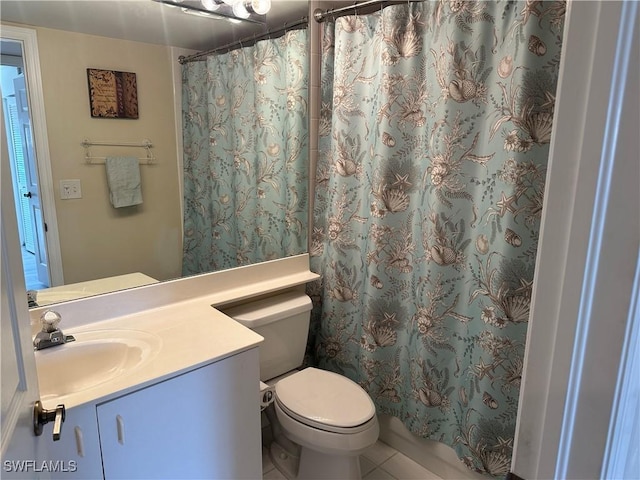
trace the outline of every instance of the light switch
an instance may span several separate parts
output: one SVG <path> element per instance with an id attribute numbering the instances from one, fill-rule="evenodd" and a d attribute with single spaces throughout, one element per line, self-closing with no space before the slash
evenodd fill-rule
<path id="1" fill-rule="evenodd" d="M 79 179 L 68 179 L 64 180 L 60 180 L 60 199 L 77 199 L 82 198 L 81 183 Z"/>

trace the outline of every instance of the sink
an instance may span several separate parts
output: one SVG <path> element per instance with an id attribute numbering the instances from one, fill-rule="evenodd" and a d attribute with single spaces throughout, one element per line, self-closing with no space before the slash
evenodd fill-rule
<path id="1" fill-rule="evenodd" d="M 162 342 L 159 337 L 151 333 L 135 330 L 94 330 L 83 332 L 71 332 L 76 340 L 59 346 L 49 348 L 35 352 L 38 379 L 42 401 L 85 391 L 124 375 L 128 375 L 153 359 L 159 350 Z"/>

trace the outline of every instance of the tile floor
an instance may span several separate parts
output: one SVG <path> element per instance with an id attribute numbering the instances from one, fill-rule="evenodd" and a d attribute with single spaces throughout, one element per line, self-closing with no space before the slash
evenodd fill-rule
<path id="1" fill-rule="evenodd" d="M 409 458 L 381 441 L 378 441 L 363 454 L 360 458 L 361 469 L 363 480 L 442 480 L 441 478 L 423 467 Z M 270 459 L 266 448 L 263 448 L 263 480 L 285 480 L 285 477 L 274 466 Z"/>

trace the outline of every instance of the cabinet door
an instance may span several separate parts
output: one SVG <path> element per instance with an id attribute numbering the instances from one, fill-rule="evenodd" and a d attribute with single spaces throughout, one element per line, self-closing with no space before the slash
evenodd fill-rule
<path id="1" fill-rule="evenodd" d="M 51 470 L 51 479 L 74 479 L 91 480 L 103 478 L 102 465 L 95 404 L 89 404 L 72 408 L 67 410 L 64 423 L 62 427 L 60 440 L 49 443 L 49 452 L 50 458 L 53 462 Z M 50 435 L 50 429 L 46 434 Z"/>
<path id="2" fill-rule="evenodd" d="M 204 479 L 261 479 L 261 447 L 258 349 L 250 350 L 97 406 L 99 430 L 105 479 L 158 479 L 162 478 L 181 479 L 193 478 Z"/>

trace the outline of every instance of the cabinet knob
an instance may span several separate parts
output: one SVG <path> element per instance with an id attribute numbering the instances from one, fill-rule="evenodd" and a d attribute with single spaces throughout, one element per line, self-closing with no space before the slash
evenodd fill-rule
<path id="1" fill-rule="evenodd" d="M 37 400 L 34 405 L 33 417 L 34 427 L 34 435 L 39 436 L 42 434 L 44 425 L 52 421 L 54 422 L 53 431 L 53 440 L 56 441 L 60 439 L 62 426 L 66 415 L 66 410 L 64 404 L 60 404 L 54 409 L 48 410 L 43 408 L 41 401 Z"/>

